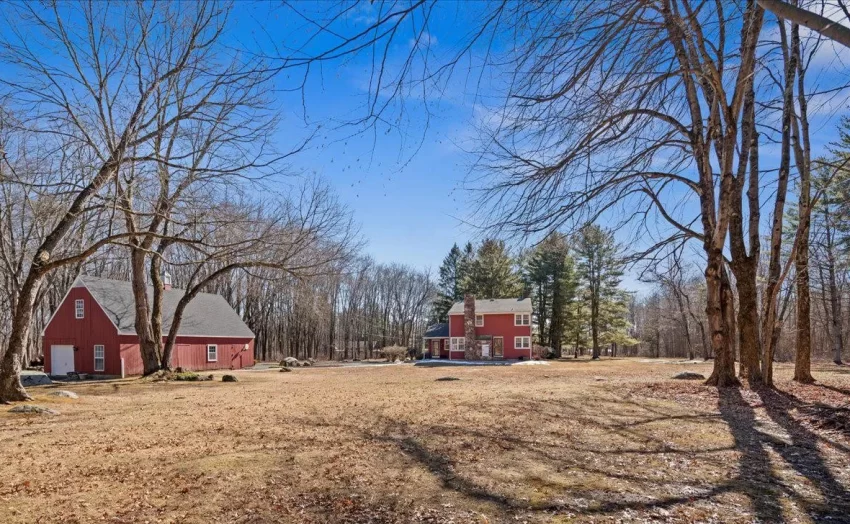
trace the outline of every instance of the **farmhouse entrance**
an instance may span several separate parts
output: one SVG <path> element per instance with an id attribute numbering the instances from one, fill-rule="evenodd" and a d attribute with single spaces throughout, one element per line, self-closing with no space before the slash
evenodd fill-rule
<path id="1" fill-rule="evenodd" d="M 431 340 L 431 358 L 438 359 L 440 358 L 440 345 L 441 341 L 437 339 L 438 340 Z"/>
<path id="2" fill-rule="evenodd" d="M 504 358 L 504 341 L 503 337 L 493 337 L 492 342 L 492 352 L 493 358 Z"/>

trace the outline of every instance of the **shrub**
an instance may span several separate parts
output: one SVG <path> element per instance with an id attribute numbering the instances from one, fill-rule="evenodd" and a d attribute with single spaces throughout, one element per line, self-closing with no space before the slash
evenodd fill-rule
<path id="1" fill-rule="evenodd" d="M 177 372 L 172 375 L 172 380 L 179 381 L 196 381 L 200 380 L 200 376 L 196 373 L 192 372 Z"/>
<path id="2" fill-rule="evenodd" d="M 408 354 L 408 349 L 404 347 L 400 346 L 389 346 L 381 349 L 381 354 L 390 362 L 394 362 L 397 360 L 402 359 Z"/>
<path id="3" fill-rule="evenodd" d="M 555 351 L 550 347 L 534 344 L 532 352 L 534 360 L 546 359 L 550 359 L 555 357 Z"/>

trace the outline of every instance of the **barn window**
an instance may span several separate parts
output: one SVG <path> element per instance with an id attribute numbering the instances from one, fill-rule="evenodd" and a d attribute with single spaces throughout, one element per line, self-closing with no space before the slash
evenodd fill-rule
<path id="1" fill-rule="evenodd" d="M 515 326 L 530 326 L 530 314 L 525 313 L 523 314 L 515 314 Z"/>
<path id="2" fill-rule="evenodd" d="M 530 337 L 525 336 L 521 337 L 515 337 L 515 349 L 530 349 L 531 347 Z"/>
<path id="3" fill-rule="evenodd" d="M 452 337 L 450 340 L 450 345 L 451 351 L 465 351 L 465 337 Z"/>
<path id="4" fill-rule="evenodd" d="M 216 362 L 217 360 L 217 345 L 212 345 L 212 344 L 207 346 L 207 362 Z"/>
<path id="5" fill-rule="evenodd" d="M 476 327 L 480 327 L 484 326 L 484 315 L 480 315 L 476 314 L 475 319 L 475 325 Z"/>
<path id="6" fill-rule="evenodd" d="M 104 345 L 94 345 L 94 371 L 105 371 L 105 350 Z"/>
<path id="7" fill-rule="evenodd" d="M 84 300 L 82 299 L 79 299 L 75 300 L 75 318 L 78 319 L 83 319 L 84 317 Z"/>

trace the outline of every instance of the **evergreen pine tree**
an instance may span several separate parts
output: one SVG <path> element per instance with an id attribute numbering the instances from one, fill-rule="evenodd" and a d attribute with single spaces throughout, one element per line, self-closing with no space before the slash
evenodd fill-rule
<path id="1" fill-rule="evenodd" d="M 602 309 L 604 304 L 612 300 L 619 291 L 620 278 L 623 273 L 623 264 L 620 254 L 620 248 L 614 239 L 613 233 L 594 224 L 587 224 L 578 232 L 576 240 L 576 249 L 579 272 L 587 288 L 587 295 L 593 352 L 592 357 L 597 360 L 600 354 L 599 348 L 600 336 L 603 327 L 602 320 Z"/>

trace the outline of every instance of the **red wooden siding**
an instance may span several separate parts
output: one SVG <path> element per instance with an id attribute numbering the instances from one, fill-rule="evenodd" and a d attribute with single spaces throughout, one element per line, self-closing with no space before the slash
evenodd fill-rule
<path id="1" fill-rule="evenodd" d="M 238 369 L 254 366 L 254 340 L 245 338 L 185 337 L 178 337 L 172 356 L 172 368 L 180 367 L 188 371 L 197 371 L 221 369 Z M 135 336 L 122 335 L 121 354 L 125 362 L 125 374 L 130 375 L 139 375 L 143 373 L 143 364 L 141 359 L 139 345 Z M 218 357 L 216 362 L 207 362 L 207 344 L 216 344 L 218 348 Z M 244 351 L 245 344 L 248 344 L 248 350 Z"/>
<path id="2" fill-rule="evenodd" d="M 529 358 L 531 354 L 531 349 L 516 349 L 514 337 L 523 336 L 531 337 L 531 326 L 514 326 L 514 313 L 484 314 L 484 325 L 480 327 L 475 327 L 476 336 L 487 335 L 495 337 L 504 337 L 504 359 L 515 359 L 520 357 Z M 449 331 L 450 337 L 464 337 L 464 314 L 449 315 Z M 452 358 L 462 358 L 460 352 L 453 352 Z"/>
<path id="3" fill-rule="evenodd" d="M 107 375 L 120 375 L 119 344 L 117 330 L 86 288 L 76 287 L 70 290 L 67 297 L 59 306 L 53 318 L 45 330 L 42 342 L 43 353 L 45 358 L 45 371 L 49 374 L 51 370 L 51 345 L 71 345 L 75 347 L 74 364 L 76 372 L 94 373 L 94 345 L 104 345 L 105 364 L 104 371 L 96 373 Z M 84 318 L 75 319 L 75 302 L 78 298 L 85 301 Z"/>
<path id="4" fill-rule="evenodd" d="M 44 332 L 42 343 L 46 372 L 51 374 L 51 345 L 71 345 L 75 347 L 74 360 L 75 372 L 121 376 L 121 359 L 124 358 L 124 375 L 142 375 L 143 367 L 137 335 L 119 335 L 115 327 L 85 287 L 76 287 L 71 289 L 67 297 L 59 306 L 56 313 Z M 187 370 L 238 369 L 254 365 L 254 340 L 249 338 L 205 337 L 178 337 L 172 360 L 172 367 L 182 367 Z M 103 372 L 94 372 L 94 345 L 104 345 L 105 364 Z M 85 300 L 85 314 L 83 319 L 75 319 L 75 302 L 78 298 Z M 216 344 L 218 348 L 218 358 L 216 362 L 207 362 L 207 344 Z M 244 350 L 246 343 L 249 350 Z"/>

